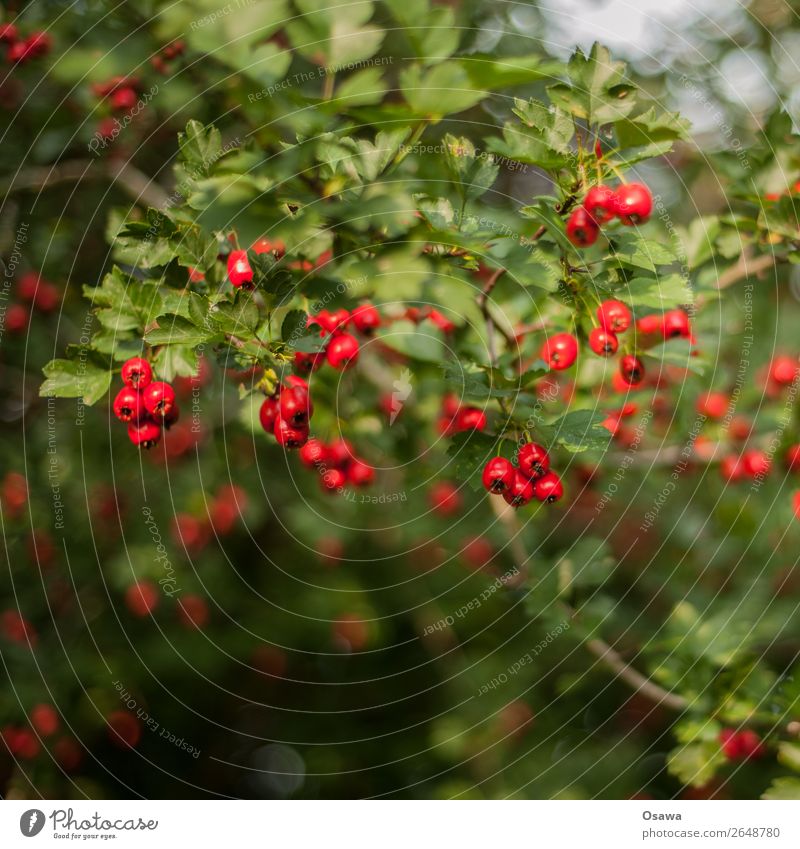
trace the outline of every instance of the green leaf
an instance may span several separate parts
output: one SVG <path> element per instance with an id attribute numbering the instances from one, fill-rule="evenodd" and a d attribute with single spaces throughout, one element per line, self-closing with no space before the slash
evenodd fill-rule
<path id="1" fill-rule="evenodd" d="M 539 54 L 519 56 L 500 57 L 490 54 L 473 53 L 468 56 L 460 57 L 454 61 L 466 72 L 474 88 L 491 91 L 519 85 L 526 85 L 544 79 L 550 79 L 563 71 L 563 64 L 553 60 L 545 59 Z"/>
<path id="2" fill-rule="evenodd" d="M 95 314 L 102 325 L 110 330 L 121 331 L 137 329 L 141 331 L 155 319 L 163 310 L 162 300 L 158 290 L 158 284 L 143 282 L 121 271 L 118 267 L 114 267 L 110 273 L 106 275 L 101 286 L 94 289 L 84 289 L 84 293 L 95 302 L 103 305 Z"/>
<path id="3" fill-rule="evenodd" d="M 777 760 L 784 766 L 797 772 L 800 772 L 800 744 L 792 742 L 785 741 L 778 744 Z"/>
<path id="4" fill-rule="evenodd" d="M 176 376 L 189 377 L 196 375 L 199 361 L 198 354 L 192 345 L 170 344 L 162 347 L 157 353 L 154 360 L 160 378 L 167 381 L 172 381 Z"/>
<path id="5" fill-rule="evenodd" d="M 705 364 L 701 358 L 693 354 L 693 347 L 690 341 L 685 339 L 672 339 L 641 352 L 643 357 L 657 360 L 660 365 L 665 364 L 672 365 L 689 370 L 696 374 L 701 375 L 705 374 Z"/>
<path id="6" fill-rule="evenodd" d="M 438 363 L 442 361 L 444 354 L 443 333 L 428 321 L 417 325 L 410 321 L 403 320 L 393 322 L 391 326 L 381 328 L 378 332 L 377 337 L 386 346 L 413 359 L 425 362 Z"/>
<path id="7" fill-rule="evenodd" d="M 615 123 L 614 128 L 620 149 L 643 146 L 667 141 L 684 140 L 689 138 L 690 122 L 676 113 L 663 112 L 657 113 L 655 107 L 651 107 L 636 117 L 628 117 Z M 671 143 L 666 149 L 671 150 Z"/>
<path id="8" fill-rule="evenodd" d="M 146 342 L 152 345 L 170 345 L 193 346 L 206 343 L 215 337 L 215 333 L 204 327 L 196 325 L 190 320 L 178 315 L 166 315 L 160 317 L 158 321 L 159 326 L 148 331 L 144 338 Z"/>
<path id="9" fill-rule="evenodd" d="M 482 470 L 486 463 L 498 453 L 498 448 L 502 449 L 504 455 L 510 460 L 514 450 L 514 443 L 510 440 L 500 440 L 487 434 L 476 431 L 457 433 L 452 439 L 447 451 L 449 461 L 446 468 L 446 473 L 467 484 L 475 491 L 480 491 L 482 487 Z"/>
<path id="10" fill-rule="evenodd" d="M 192 170 L 196 172 L 207 174 L 212 165 L 221 155 L 223 146 L 220 132 L 212 126 L 207 127 L 198 121 L 192 119 L 187 124 L 184 132 L 178 134 L 179 147 L 181 160 Z"/>
<path id="11" fill-rule="evenodd" d="M 46 379 L 40 388 L 40 395 L 44 397 L 56 397 L 73 398 L 82 397 L 85 404 L 91 406 L 103 397 L 108 391 L 112 378 L 111 370 L 101 368 L 85 358 L 74 360 L 54 359 L 42 368 Z"/>
<path id="12" fill-rule="evenodd" d="M 494 164 L 490 158 L 485 155 L 478 156 L 471 141 L 465 138 L 458 138 L 448 133 L 443 140 L 445 151 L 445 161 L 456 182 L 457 189 L 461 197 L 468 200 L 479 197 L 487 191 L 494 183 L 499 172 L 499 166 Z"/>
<path id="13" fill-rule="evenodd" d="M 717 771 L 725 762 L 724 756 L 718 743 L 709 741 L 683 745 L 673 750 L 667 758 L 667 765 L 668 771 L 684 784 L 696 787 L 705 786 L 714 776 Z"/>
<path id="14" fill-rule="evenodd" d="M 611 246 L 612 250 L 612 257 L 625 264 L 655 272 L 658 265 L 671 265 L 677 261 L 677 256 L 674 250 L 661 242 L 646 238 L 636 232 L 626 232 L 614 236 Z"/>
<path id="15" fill-rule="evenodd" d="M 763 800 L 800 800 L 800 779 L 792 777 L 785 777 L 775 779 L 761 797 Z"/>
<path id="16" fill-rule="evenodd" d="M 417 115 L 433 119 L 439 119 L 447 115 L 461 112 L 475 105 L 487 96 L 485 91 L 475 90 L 468 75 L 459 64 L 453 61 L 446 61 L 430 69 L 426 70 L 417 65 L 406 68 L 400 73 L 400 81 L 405 99 Z"/>
<path id="17" fill-rule="evenodd" d="M 553 422 L 546 426 L 546 431 L 549 435 L 551 444 L 555 443 L 564 447 L 572 453 L 576 453 L 591 449 L 603 448 L 607 446 L 611 436 L 609 432 L 602 424 L 607 417 L 605 413 L 593 410 L 574 410 L 563 415 Z"/>
<path id="18" fill-rule="evenodd" d="M 217 329 L 227 334 L 231 334 L 239 337 L 246 336 L 251 337 L 255 335 L 255 331 L 259 323 L 260 316 L 258 308 L 250 293 L 240 293 L 234 303 L 222 302 L 212 306 L 209 312 L 209 319 Z"/>
<path id="19" fill-rule="evenodd" d="M 381 102 L 388 86 L 383 77 L 383 73 L 380 68 L 375 67 L 365 69 L 349 76 L 338 85 L 335 92 L 335 96 L 331 102 L 335 108 L 342 108 L 347 109 L 358 106 L 377 104 Z"/>
<path id="20" fill-rule="evenodd" d="M 694 294 L 687 284 L 686 280 L 679 274 L 669 274 L 658 278 L 636 277 L 619 287 L 614 289 L 615 294 L 623 298 L 627 304 L 635 308 L 648 308 L 666 311 L 684 305 L 694 303 Z"/>

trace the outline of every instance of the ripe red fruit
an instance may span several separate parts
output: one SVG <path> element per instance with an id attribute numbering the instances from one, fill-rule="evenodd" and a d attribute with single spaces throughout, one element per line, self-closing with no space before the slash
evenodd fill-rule
<path id="1" fill-rule="evenodd" d="M 429 492 L 429 501 L 433 510 L 442 516 L 447 517 L 452 516 L 460 511 L 462 504 L 462 498 L 455 485 L 447 481 L 439 481 L 432 486 Z"/>
<path id="2" fill-rule="evenodd" d="M 478 408 L 468 407 L 460 409 L 456 416 L 454 426 L 457 431 L 476 430 L 483 431 L 487 424 L 487 418 L 484 412 Z"/>
<path id="3" fill-rule="evenodd" d="M 150 421 L 144 421 L 137 423 L 131 422 L 128 426 L 128 435 L 131 442 L 137 446 L 148 449 L 156 445 L 160 441 L 162 430 L 160 426 L 154 422 Z"/>
<path id="4" fill-rule="evenodd" d="M 503 492 L 503 497 L 508 504 L 515 508 L 523 506 L 531 501 L 534 496 L 534 486 L 528 477 L 516 469 L 511 486 Z"/>
<path id="5" fill-rule="evenodd" d="M 83 752 L 77 741 L 71 738 L 64 737 L 56 741 L 52 749 L 54 757 L 63 770 L 67 772 L 71 772 L 77 769 L 81 764 L 83 757 Z"/>
<path id="6" fill-rule="evenodd" d="M 60 294 L 58 288 L 51 283 L 44 281 L 40 284 L 34 296 L 34 307 L 41 313 L 49 313 L 55 310 L 59 304 Z"/>
<path id="7" fill-rule="evenodd" d="M 129 747 L 135 747 L 141 738 L 141 727 L 138 719 L 132 714 L 126 711 L 113 711 L 107 717 L 108 735 L 112 743 L 122 748 Z"/>
<path id="8" fill-rule="evenodd" d="M 162 424 L 165 430 L 169 430 L 173 425 L 177 423 L 180 417 L 180 409 L 176 403 L 163 417 Z"/>
<path id="9" fill-rule="evenodd" d="M 652 314 L 643 317 L 637 320 L 637 330 L 643 334 L 651 334 L 663 332 L 663 316 L 656 314 Z"/>
<path id="10" fill-rule="evenodd" d="M 652 197 L 648 187 L 638 183 L 631 183 L 619 187 L 615 193 L 613 204 L 614 212 L 621 220 L 623 224 L 628 225 L 645 222 L 651 214 L 652 208 Z"/>
<path id="11" fill-rule="evenodd" d="M 262 428 L 268 433 L 273 434 L 276 420 L 279 414 L 279 401 L 275 398 L 266 398 L 262 404 L 259 411 L 259 418 Z"/>
<path id="12" fill-rule="evenodd" d="M 325 463 L 328 454 L 328 450 L 324 443 L 318 439 L 314 438 L 310 438 L 301 448 L 299 452 L 299 456 L 302 463 L 308 467 L 312 468 Z"/>
<path id="13" fill-rule="evenodd" d="M 313 406 L 307 391 L 299 387 L 290 387 L 282 390 L 280 394 L 279 403 L 280 414 L 281 418 L 295 428 L 308 427 L 308 422 L 313 413 Z"/>
<path id="14" fill-rule="evenodd" d="M 374 479 L 375 472 L 374 468 L 360 460 L 356 459 L 349 466 L 347 472 L 347 478 L 349 482 L 355 486 L 366 486 L 372 483 Z"/>
<path id="15" fill-rule="evenodd" d="M 612 219 L 615 215 L 614 204 L 615 193 L 610 187 L 603 185 L 599 185 L 591 188 L 584 199 L 583 206 L 591 217 L 598 225 L 602 225 Z"/>
<path id="16" fill-rule="evenodd" d="M 301 448 L 308 441 L 308 427 L 294 427 L 278 416 L 275 421 L 273 432 L 278 443 L 282 446 L 289 449 Z"/>
<path id="17" fill-rule="evenodd" d="M 6 59 L 9 64 L 15 64 L 23 62 L 32 57 L 32 54 L 26 41 L 18 41 L 10 45 L 6 54 Z"/>
<path id="18" fill-rule="evenodd" d="M 123 387 L 118 393 L 115 398 L 112 407 L 114 414 L 120 421 L 125 423 L 134 422 L 138 423 L 144 412 L 141 393 L 136 390 L 129 387 Z"/>
<path id="19" fill-rule="evenodd" d="M 722 459 L 720 466 L 720 473 L 724 480 L 731 483 L 741 480 L 743 473 L 739 457 L 732 455 L 728 455 Z"/>
<path id="20" fill-rule="evenodd" d="M 328 447 L 328 461 L 333 467 L 344 468 L 351 462 L 356 459 L 352 446 L 348 440 L 344 439 L 339 439 L 332 443 Z"/>
<path id="21" fill-rule="evenodd" d="M 346 333 L 342 333 L 332 338 L 327 347 L 326 354 L 327 361 L 332 367 L 343 370 L 347 369 L 353 366 L 357 361 L 359 353 L 359 344 L 356 338 L 350 334 Z"/>
<path id="22" fill-rule="evenodd" d="M 199 552 L 205 547 L 210 538 L 210 529 L 208 523 L 188 513 L 177 513 L 173 518 L 171 525 L 171 534 L 177 545 L 182 546 L 190 553 Z"/>
<path id="23" fill-rule="evenodd" d="M 155 417 L 164 417 L 169 413 L 175 404 L 175 393 L 173 387 L 168 383 L 161 381 L 156 381 L 147 385 L 142 394 L 144 406 L 148 413 Z"/>
<path id="24" fill-rule="evenodd" d="M 49 34 L 43 31 L 37 31 L 32 33 L 25 42 L 29 53 L 33 56 L 41 56 L 47 54 L 50 50 L 52 46 L 52 40 Z"/>
<path id="25" fill-rule="evenodd" d="M 548 503 L 553 503 L 559 500 L 563 495 L 563 486 L 559 477 L 552 472 L 549 472 L 534 482 L 534 493 L 536 498 L 540 501 Z"/>
<path id="26" fill-rule="evenodd" d="M 41 751 L 41 746 L 35 735 L 28 728 L 21 728 L 13 726 L 5 726 L 2 730 L 1 736 L 10 753 L 15 756 L 25 759 L 31 759 L 36 757 Z"/>
<path id="27" fill-rule="evenodd" d="M 733 729 L 723 729 L 720 733 L 718 738 L 723 752 L 728 760 L 741 760 L 758 759 L 766 753 L 766 749 L 757 733 L 748 729 L 737 731 Z"/>
<path id="28" fill-rule="evenodd" d="M 628 307 L 623 303 L 617 300 L 610 299 L 601 303 L 597 309 L 596 314 L 602 328 L 615 334 L 623 332 L 629 328 L 632 320 L 632 316 Z"/>
<path id="29" fill-rule="evenodd" d="M 294 365 L 297 371 L 303 374 L 309 374 L 313 371 L 315 371 L 321 367 L 325 358 L 324 352 L 314 354 L 297 351 L 294 356 Z"/>
<path id="30" fill-rule="evenodd" d="M 790 446 L 787 450 L 784 458 L 788 470 L 795 472 L 800 471 L 800 443 L 797 443 Z"/>
<path id="31" fill-rule="evenodd" d="M 622 357 L 620 361 L 620 373 L 623 379 L 630 385 L 638 385 L 643 381 L 645 374 L 644 366 L 640 358 L 634 355 L 629 354 Z"/>
<path id="32" fill-rule="evenodd" d="M 772 362 L 770 368 L 770 377 L 773 382 L 782 386 L 790 386 L 795 380 L 798 373 L 798 363 L 797 359 L 786 355 L 778 355 Z"/>
<path id="33" fill-rule="evenodd" d="M 607 331 L 600 327 L 593 329 L 589 335 L 589 345 L 592 351 L 597 354 L 603 356 L 611 356 L 617 352 L 619 345 L 617 336 L 612 332 Z"/>
<path id="34" fill-rule="evenodd" d="M 177 612 L 179 620 L 184 627 L 191 629 L 202 629 L 207 624 L 209 617 L 209 610 L 206 601 L 200 596 L 193 594 L 184 594 L 178 601 Z"/>
<path id="35" fill-rule="evenodd" d="M 741 466 L 744 474 L 752 478 L 766 475 L 769 471 L 771 464 L 769 456 L 763 451 L 756 449 L 751 449 L 742 453 L 741 462 Z"/>
<path id="36" fill-rule="evenodd" d="M 550 460 L 547 450 L 542 446 L 536 443 L 525 443 L 520 449 L 518 456 L 518 460 L 520 471 L 529 478 L 533 479 L 540 478 L 548 472 L 550 464 Z"/>
<path id="37" fill-rule="evenodd" d="M 662 325 L 662 333 L 665 339 L 676 338 L 689 338 L 691 334 L 690 322 L 687 314 L 683 310 L 678 309 L 671 310 L 664 314 Z"/>
<path id="38" fill-rule="evenodd" d="M 483 485 L 491 494 L 500 494 L 511 488 L 515 478 L 516 471 L 510 462 L 506 459 L 502 457 L 496 457 L 487 462 L 483 470 L 482 479 Z"/>
<path id="39" fill-rule="evenodd" d="M 713 420 L 718 420 L 723 419 L 728 409 L 729 401 L 728 396 L 720 392 L 710 392 L 699 397 L 696 403 L 696 408 L 697 412 Z"/>
<path id="40" fill-rule="evenodd" d="M 252 288 L 253 272 L 248 259 L 246 250 L 234 250 L 228 255 L 227 264 L 227 271 L 230 281 L 234 287 Z"/>
<path id="41" fill-rule="evenodd" d="M 541 357 L 552 370 L 563 370 L 569 368 L 576 360 L 578 352 L 578 342 L 571 333 L 558 333 L 548 338 L 543 345 L 540 353 Z"/>
<path id="42" fill-rule="evenodd" d="M 595 243 L 599 234 L 599 228 L 597 223 L 594 219 L 584 207 L 579 207 L 573 211 L 568 220 L 566 227 L 566 232 L 567 236 L 572 243 L 579 247 L 588 247 Z"/>
<path id="43" fill-rule="evenodd" d="M 118 111 L 127 111 L 132 109 L 137 103 L 137 94 L 135 90 L 129 87 L 122 87 L 113 92 L 110 97 L 110 101 L 112 109 Z"/>
<path id="44" fill-rule="evenodd" d="M 338 468 L 333 468 L 328 470 L 321 476 L 320 481 L 323 489 L 331 491 L 335 491 L 344 487 L 347 481 L 347 477 L 344 471 Z"/>
<path id="45" fill-rule="evenodd" d="M 38 640 L 38 636 L 36 631 L 32 624 L 24 617 L 16 611 L 12 610 L 4 610 L 0 622 L 3 635 L 9 640 L 21 644 L 29 643 L 34 648 Z"/>
<path id="46" fill-rule="evenodd" d="M 438 310 L 434 309 L 430 309 L 425 317 L 426 319 L 430 321 L 445 333 L 452 333 L 456 328 L 456 324 L 445 316 Z"/>
<path id="47" fill-rule="evenodd" d="M 358 306 L 352 312 L 350 316 L 351 322 L 358 331 L 365 334 L 371 333 L 381 325 L 381 320 L 380 315 L 377 310 L 372 304 L 367 303 Z"/>
<path id="48" fill-rule="evenodd" d="M 278 259 L 282 258 L 286 252 L 285 243 L 279 239 L 272 241 L 264 237 L 262 237 L 253 244 L 252 249 L 256 254 L 271 253 Z"/>
<path id="49" fill-rule="evenodd" d="M 12 334 L 20 333 L 27 327 L 30 315 L 28 309 L 24 306 L 20 304 L 12 304 L 7 308 L 5 319 L 5 326 L 7 331 Z"/>
<path id="50" fill-rule="evenodd" d="M 143 389 L 152 381 L 152 369 L 149 363 L 144 359 L 137 356 L 126 361 L 123 365 L 121 371 L 121 375 L 124 383 L 129 387 L 134 388 Z"/>
<path id="51" fill-rule="evenodd" d="M 8 23 L 0 24 L 0 43 L 4 43 L 8 45 L 12 44 L 18 40 L 18 31 L 15 25 Z"/>
<path id="52" fill-rule="evenodd" d="M 147 616 L 157 607 L 159 600 L 159 594 L 155 585 L 150 581 L 145 580 L 136 583 L 128 587 L 125 594 L 125 603 L 128 609 L 133 615 L 141 618 Z"/>
<path id="53" fill-rule="evenodd" d="M 49 704 L 37 704 L 32 709 L 29 717 L 31 724 L 41 737 L 51 736 L 58 731 L 60 724 L 59 715 L 53 706 Z"/>

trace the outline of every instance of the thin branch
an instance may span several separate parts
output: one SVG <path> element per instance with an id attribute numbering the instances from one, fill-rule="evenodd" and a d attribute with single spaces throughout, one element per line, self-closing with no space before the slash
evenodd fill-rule
<path id="1" fill-rule="evenodd" d="M 585 641 L 586 649 L 606 666 L 618 677 L 638 692 L 657 704 L 665 706 L 677 711 L 685 710 L 690 703 L 679 695 L 666 690 L 628 664 L 616 650 L 598 637 Z M 521 530 L 514 509 L 492 496 L 490 502 L 497 517 L 507 528 L 510 553 L 521 575 L 520 582 L 524 580 L 528 573 L 528 562 L 530 557 L 526 551 L 521 536 Z M 570 605 L 563 605 L 571 618 L 577 618 L 577 613 Z"/>
<path id="2" fill-rule="evenodd" d="M 782 258 L 769 254 L 764 254 L 753 259 L 746 250 L 740 256 L 738 262 L 722 273 L 717 280 L 716 289 L 724 289 L 747 277 L 754 276 L 767 270 L 774 266 Z"/>

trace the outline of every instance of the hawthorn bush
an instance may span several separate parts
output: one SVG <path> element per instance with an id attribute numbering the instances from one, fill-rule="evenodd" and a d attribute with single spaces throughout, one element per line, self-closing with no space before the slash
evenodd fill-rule
<path id="1" fill-rule="evenodd" d="M 2 443 L 3 600 L 0 643 L 7 680 L 0 706 L 2 791 L 9 797 L 88 796 L 740 797 L 799 798 L 800 788 L 796 535 L 800 507 L 795 274 L 798 251 L 798 140 L 775 74 L 773 103 L 756 114 L 730 108 L 713 118 L 725 143 L 701 144 L 675 102 L 715 103 L 708 65 L 630 68 L 599 43 L 566 58 L 508 20 L 492 38 L 487 6 L 420 1 L 183 3 L 62 7 L 39 1 L 5 17 L 3 208 Z M 772 50 L 778 24 L 754 3 L 755 43 Z"/>

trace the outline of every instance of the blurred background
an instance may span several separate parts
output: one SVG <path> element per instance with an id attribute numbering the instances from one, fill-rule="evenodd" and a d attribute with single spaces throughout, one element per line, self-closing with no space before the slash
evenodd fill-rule
<path id="1" fill-rule="evenodd" d="M 629 469 L 619 441 L 612 458 L 590 451 L 564 459 L 568 498 L 550 510 L 523 517 L 524 529 L 513 541 L 481 493 L 460 485 L 436 426 L 444 390 L 440 370 L 391 362 L 383 384 L 352 378 L 329 387 L 330 398 L 347 398 L 346 433 L 380 473 L 363 501 L 332 497 L 242 416 L 238 374 L 205 357 L 198 378 L 176 381 L 184 416 L 149 454 L 133 450 L 104 400 L 95 406 L 38 397 L 43 365 L 94 328 L 83 287 L 94 288 L 117 259 L 108 244 L 123 218 L 174 199 L 177 136 L 191 119 L 215 125 L 232 148 L 249 140 L 278 156 L 282 143 L 328 131 L 367 138 L 398 109 L 397 78 L 412 56 L 536 56 L 540 71 L 429 127 L 421 143 L 434 145 L 447 133 L 469 136 L 478 148 L 508 120 L 514 97 L 539 97 L 576 48 L 604 42 L 661 109 L 679 112 L 691 121 L 691 140 L 636 170 L 669 211 L 669 226 L 707 277 L 720 272 L 704 263 L 701 220 L 730 214 L 741 196 L 783 191 L 796 180 L 800 23 L 795 2 L 679 0 L 425 3 L 365 2 L 339 6 L 330 19 L 313 0 L 181 0 L 177 3 L 37 2 L 4 4 L 0 19 L 26 35 L 47 33 L 47 45 L 0 69 L 0 248 L 4 262 L 0 356 L 0 495 L 3 541 L 0 577 L 0 720 L 7 751 L 0 751 L 0 787 L 5 797 L 500 798 L 759 797 L 787 768 L 773 757 L 727 765 L 690 746 L 694 728 L 615 677 L 590 644 L 600 638 L 662 687 L 698 700 L 699 715 L 712 716 L 735 695 L 737 716 L 785 717 L 796 707 L 798 551 L 790 471 L 781 468 L 756 491 L 736 489 L 713 465 L 693 461 L 663 498 L 676 458 L 664 445 L 682 446 L 696 421 L 696 399 L 705 391 L 739 386 L 740 436 L 712 421 L 702 435 L 714 443 L 772 431 L 784 408 L 763 373 L 778 352 L 796 352 L 799 280 L 791 265 L 773 279 L 740 281 L 696 317 L 695 332 L 708 364 L 704 377 L 685 373 L 637 400 L 648 431 Z M 487 204 L 503 222 L 550 185 L 536 167 L 503 167 Z M 361 96 L 352 108 L 330 109 L 320 66 L 342 66 L 334 81 Z M 422 154 L 408 158 L 401 178 L 416 186 L 436 173 L 436 161 Z M 101 88 L 115 77 L 136 78 L 134 102 L 113 102 Z M 415 268 L 398 292 L 362 291 L 379 302 L 423 287 Z M 390 426 L 388 409 L 397 380 L 410 383 L 403 409 Z M 575 388 L 562 381 L 541 388 L 557 411 Z M 583 610 L 575 624 L 558 591 L 579 570 L 570 604 Z M 752 339 L 747 377 L 736 385 L 746 339 Z M 519 545 L 530 560 L 530 576 L 518 575 Z M 666 238 L 667 224 L 652 221 L 655 238 Z M 578 389 L 605 400 L 611 388 Z M 677 750 L 689 761 L 667 768 Z M 639 532 L 655 508 L 658 522 Z"/>

